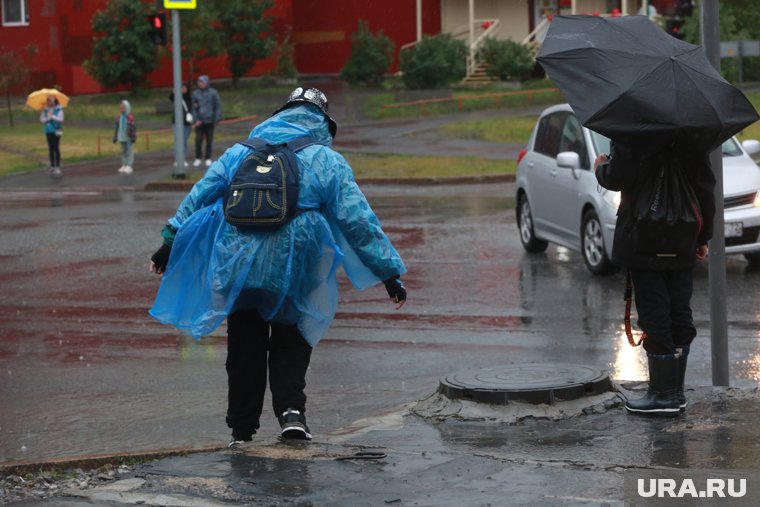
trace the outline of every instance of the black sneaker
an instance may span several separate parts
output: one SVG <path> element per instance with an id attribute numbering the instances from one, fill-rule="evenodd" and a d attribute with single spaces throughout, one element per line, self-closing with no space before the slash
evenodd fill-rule
<path id="1" fill-rule="evenodd" d="M 288 409 L 278 418 L 282 429 L 281 433 L 281 437 L 285 439 L 311 440 L 312 436 L 306 422 L 304 414 L 295 409 Z"/>
<path id="2" fill-rule="evenodd" d="M 240 432 L 233 430 L 232 436 L 230 441 L 228 445 L 229 448 L 232 448 L 244 443 L 252 441 L 252 433 Z"/>

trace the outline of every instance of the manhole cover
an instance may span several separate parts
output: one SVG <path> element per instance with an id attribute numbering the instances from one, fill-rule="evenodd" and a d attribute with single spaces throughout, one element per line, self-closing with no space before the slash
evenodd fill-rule
<path id="1" fill-rule="evenodd" d="M 452 399 L 465 399 L 484 403 L 505 405 L 512 401 L 519 401 L 537 404 L 553 404 L 559 401 L 576 399 L 610 391 L 612 387 L 607 371 L 589 366 L 572 364 L 536 363 L 507 365 L 481 369 L 463 370 L 451 373 L 440 380 L 439 392 Z"/>

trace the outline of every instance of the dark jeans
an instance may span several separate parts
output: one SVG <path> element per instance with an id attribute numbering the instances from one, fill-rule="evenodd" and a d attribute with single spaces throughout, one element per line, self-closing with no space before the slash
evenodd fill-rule
<path id="1" fill-rule="evenodd" d="M 49 151 L 50 167 L 60 167 L 60 137 L 54 133 L 47 133 L 46 135 Z"/>
<path id="2" fill-rule="evenodd" d="M 653 271 L 631 270 L 639 326 L 648 336 L 642 345 L 649 354 L 674 354 L 676 348 L 690 345 L 696 335 L 690 304 L 693 288 L 693 269 L 679 270 Z"/>
<path id="3" fill-rule="evenodd" d="M 207 159 L 211 159 L 213 143 L 213 139 L 215 124 L 213 123 L 202 123 L 201 125 L 195 128 L 195 149 L 196 159 L 206 158 Z M 204 137 L 206 138 L 206 144 L 205 157 L 202 157 L 202 145 Z"/>
<path id="4" fill-rule="evenodd" d="M 310 362 L 311 348 L 301 335 L 295 325 L 287 325 L 263 321 L 256 310 L 239 310 L 228 315 L 228 354 L 226 364 L 228 376 L 228 408 L 226 420 L 228 426 L 241 432 L 254 432 L 259 428 L 267 382 L 267 366 L 269 370 L 269 378 L 274 414 L 279 416 L 290 407 L 305 413 L 306 396 L 304 392 L 306 372 Z"/>

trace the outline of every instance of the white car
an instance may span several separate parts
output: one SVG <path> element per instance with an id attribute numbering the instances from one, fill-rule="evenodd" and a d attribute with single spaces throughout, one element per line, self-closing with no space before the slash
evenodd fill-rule
<path id="1" fill-rule="evenodd" d="M 539 252 L 545 250 L 550 242 L 581 252 L 587 268 L 594 274 L 605 274 L 615 271 L 610 261 L 617 210 L 620 198 L 619 192 L 608 191 L 597 184 L 592 164 L 599 153 L 609 153 L 609 139 L 582 126 L 568 103 L 549 107 L 542 112 L 533 130 L 527 146 L 518 156 L 516 183 L 517 220 L 521 242 L 527 252 Z M 760 142 L 751 139 L 740 144 L 734 137 L 723 143 L 723 167 L 725 238 L 727 254 L 742 254 L 751 264 L 760 265 L 760 169 L 750 156 L 760 152 Z"/>

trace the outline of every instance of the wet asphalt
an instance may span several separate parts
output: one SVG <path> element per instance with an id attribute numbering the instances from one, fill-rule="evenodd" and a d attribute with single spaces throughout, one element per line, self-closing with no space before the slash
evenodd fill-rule
<path id="1" fill-rule="evenodd" d="M 625 483 L 652 471 L 664 478 L 703 471 L 752 476 L 759 467 L 756 420 L 760 401 L 756 391 L 760 373 L 757 341 L 760 273 L 750 270 L 741 258 L 729 257 L 727 264 L 731 389 L 711 388 L 708 267 L 696 268 L 693 306 L 698 332 L 687 375 L 691 405 L 682 417 L 667 419 L 628 417 L 619 405 L 556 421 L 531 417 L 505 423 L 497 411 L 479 419 L 421 417 L 413 412 L 418 401 L 434 395 L 441 377 L 455 370 L 532 362 L 581 363 L 603 368 L 628 388 L 641 389 L 646 376 L 643 352 L 628 346 L 622 332 L 622 274 L 601 278 L 588 276 L 579 254 L 552 246 L 544 255 L 524 254 L 514 221 L 514 183 L 451 185 L 363 185 L 366 195 L 408 265 L 409 303 L 396 313 L 380 286 L 359 293 L 342 280 L 340 312 L 327 338 L 315 349 L 307 379 L 307 417 L 315 439 L 310 445 L 278 442 L 276 418 L 266 410 L 256 440 L 236 452 L 224 449 L 229 434 L 224 422 L 226 392 L 224 328 L 197 342 L 155 322 L 146 314 L 159 281 L 147 272 L 147 259 L 160 243 L 159 231 L 184 194 L 176 192 L 145 192 L 143 187 L 171 173 L 170 154 L 138 155 L 134 176 L 116 175 L 114 160 L 73 166 L 55 181 L 40 172 L 0 179 L 0 376 L 0 467 L 164 451 L 200 451 L 141 464 L 131 476 L 100 487 L 73 491 L 49 500 L 24 502 L 28 505 L 616 505 L 635 499 Z M 347 125 L 345 138 L 361 147 L 361 139 L 384 139 L 389 147 L 416 144 L 409 137 L 422 136 L 441 146 L 450 144 L 433 136 L 428 120 L 405 122 L 409 136 L 380 135 L 395 122 Z M 760 491 L 752 481 L 742 500 L 760 501 Z M 364 450 L 386 455 L 369 459 L 347 459 Z M 493 154 L 513 148 L 489 144 Z"/>

